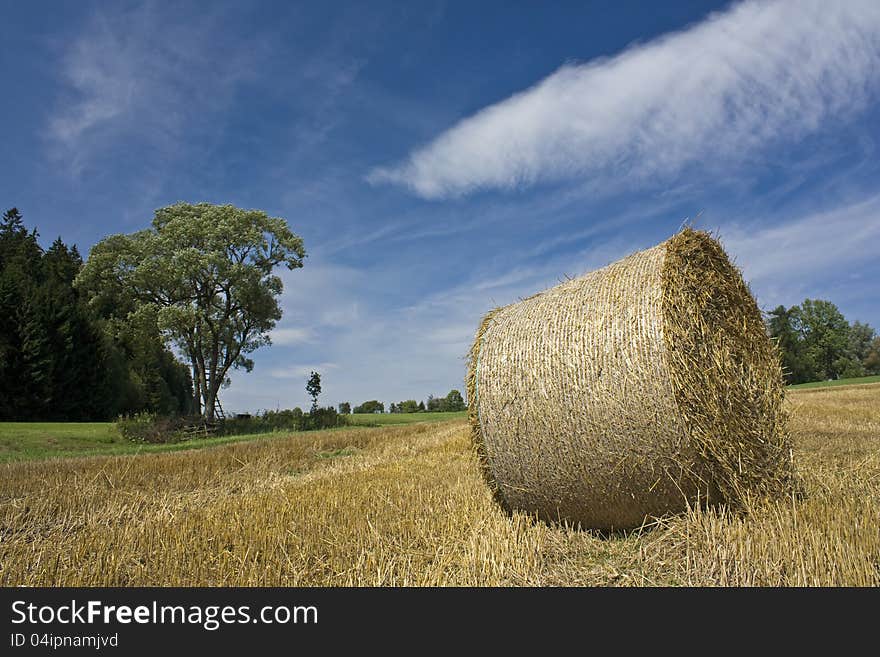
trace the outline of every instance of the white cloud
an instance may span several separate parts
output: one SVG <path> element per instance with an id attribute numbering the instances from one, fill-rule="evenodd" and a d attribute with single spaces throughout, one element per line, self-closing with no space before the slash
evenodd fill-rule
<path id="1" fill-rule="evenodd" d="M 271 333 L 271 340 L 274 345 L 292 345 L 304 343 L 312 341 L 314 338 L 312 331 L 308 328 L 294 327 L 289 328 L 275 328 Z"/>
<path id="2" fill-rule="evenodd" d="M 581 176 L 637 182 L 666 180 L 690 165 L 728 167 L 773 141 L 797 139 L 821 128 L 826 121 L 861 109 L 873 98 L 880 72 L 880 4 L 873 0 L 853 0 L 832 3 L 816 0 L 760 2 L 753 0 L 735 6 L 686 29 L 644 44 L 631 46 L 615 57 L 564 66 L 535 86 L 466 118 L 395 166 L 373 170 L 367 179 L 403 184 L 425 198 L 457 196 L 483 188 L 514 188 L 538 182 Z"/>
<path id="3" fill-rule="evenodd" d="M 322 374 L 328 370 L 337 369 L 338 364 L 330 362 L 323 362 L 316 364 L 293 364 L 289 366 L 274 368 L 268 371 L 268 375 L 273 378 L 288 379 L 299 379 L 310 376 L 312 371 L 316 371 Z"/>

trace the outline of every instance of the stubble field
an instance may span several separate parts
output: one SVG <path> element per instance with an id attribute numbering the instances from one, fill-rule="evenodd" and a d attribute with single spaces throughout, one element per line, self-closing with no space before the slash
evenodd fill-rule
<path id="1" fill-rule="evenodd" d="M 0 579 L 1 585 L 222 585 L 227 586 L 450 585 L 880 585 L 880 384 L 790 391 L 787 399 L 802 496 L 755 506 L 747 515 L 733 515 L 721 509 L 699 511 L 658 521 L 653 527 L 625 536 L 605 537 L 567 527 L 549 526 L 519 514 L 509 517 L 495 506 L 481 478 L 464 420 L 268 437 L 192 451 L 16 462 L 0 464 Z"/>

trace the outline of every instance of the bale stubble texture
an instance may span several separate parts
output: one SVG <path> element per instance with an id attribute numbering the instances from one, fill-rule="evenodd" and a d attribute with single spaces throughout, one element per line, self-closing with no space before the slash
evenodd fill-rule
<path id="1" fill-rule="evenodd" d="M 569 521 L 587 528 L 614 530 L 639 527 L 648 519 L 719 501 L 741 507 L 758 498 L 775 496 L 792 489 L 793 469 L 783 407 L 783 381 L 775 347 L 767 337 L 759 309 L 745 282 L 717 242 L 707 233 L 686 229 L 662 244 L 508 306 L 490 311 L 481 322 L 471 353 L 467 379 L 473 437 L 483 470 L 497 501 L 508 511 L 520 509 L 549 521 Z"/>

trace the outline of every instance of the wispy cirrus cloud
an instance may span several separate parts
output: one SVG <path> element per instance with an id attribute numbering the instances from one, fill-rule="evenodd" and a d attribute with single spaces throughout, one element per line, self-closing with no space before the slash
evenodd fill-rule
<path id="1" fill-rule="evenodd" d="M 852 272 L 869 271 L 871 266 L 877 267 L 877 254 L 880 250 L 880 193 L 782 222 L 776 221 L 758 222 L 749 226 L 733 223 L 724 224 L 719 230 L 722 241 L 754 288 L 762 305 L 792 304 L 800 300 L 801 295 L 817 296 L 825 286 L 849 279 Z M 862 297 L 865 305 L 877 305 L 877 285 L 859 285 L 850 291 Z"/>
<path id="2" fill-rule="evenodd" d="M 48 120 L 47 135 L 54 157 L 69 161 L 73 173 L 79 173 L 93 155 L 114 142 L 125 140 L 129 148 L 135 143 L 147 157 L 151 151 L 166 155 L 176 150 L 197 121 L 203 127 L 208 117 L 216 117 L 231 101 L 237 85 L 256 71 L 261 51 L 237 38 L 224 38 L 223 17 L 216 12 L 200 11 L 181 21 L 182 7 L 175 8 L 173 15 L 161 5 L 148 2 L 129 8 L 107 7 L 97 11 L 87 19 L 82 30 L 64 47 L 59 74 L 65 89 Z M 218 57 L 218 44 L 223 42 L 222 57 Z"/>
<path id="3" fill-rule="evenodd" d="M 749 0 L 683 30 L 643 44 L 632 45 L 614 57 L 565 66 L 532 87 L 464 119 L 400 163 L 371 170 L 367 180 L 400 184 L 425 198 L 454 197 L 485 188 L 511 189 L 539 182 L 581 177 L 623 177 L 632 182 L 669 179 L 691 165 L 727 167 L 781 140 L 794 140 L 821 129 L 824 123 L 862 109 L 875 96 L 880 78 L 880 4 L 872 0 L 829 3 L 817 0 L 760 2 Z"/>

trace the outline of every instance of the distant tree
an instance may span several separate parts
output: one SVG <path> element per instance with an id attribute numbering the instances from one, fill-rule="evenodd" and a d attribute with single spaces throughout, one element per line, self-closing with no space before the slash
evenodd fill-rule
<path id="1" fill-rule="evenodd" d="M 867 357 L 871 349 L 873 340 L 877 337 L 876 331 L 869 325 L 856 320 L 850 327 L 850 336 L 849 347 L 850 355 L 853 359 L 863 363 Z"/>
<path id="2" fill-rule="evenodd" d="M 429 412 L 442 412 L 446 410 L 446 398 L 436 398 L 430 393 L 427 400 L 426 409 Z"/>
<path id="3" fill-rule="evenodd" d="M 384 404 L 376 400 L 370 400 L 362 403 L 361 405 L 357 406 L 353 409 L 353 413 L 357 414 L 370 413 L 383 413 L 385 409 Z"/>
<path id="4" fill-rule="evenodd" d="M 389 413 L 395 414 L 396 413 L 400 412 L 396 404 L 392 402 L 389 407 Z"/>
<path id="5" fill-rule="evenodd" d="M 856 377 L 872 371 L 873 363 L 870 357 L 873 342 L 877 333 L 869 325 L 856 321 L 851 326 L 836 306 L 829 301 L 805 299 L 802 304 L 788 308 L 780 306 L 767 314 L 767 330 L 778 346 L 787 383 L 798 383 L 817 380 Z"/>
<path id="6" fill-rule="evenodd" d="M 398 408 L 399 412 L 404 413 L 414 413 L 418 412 L 418 402 L 412 399 L 403 401 L 398 404 Z"/>
<path id="7" fill-rule="evenodd" d="M 863 361 L 863 365 L 867 374 L 872 375 L 880 375 L 880 337 L 875 337 L 872 341 L 869 349 Z"/>
<path id="8" fill-rule="evenodd" d="M 797 306 L 788 309 L 784 306 L 780 305 L 767 315 L 767 327 L 769 336 L 774 339 L 780 354 L 784 377 L 788 384 L 800 383 L 812 380 L 813 373 L 805 361 L 803 345 L 801 341 L 801 337 L 795 325 L 798 310 Z"/>
<path id="9" fill-rule="evenodd" d="M 108 298 L 126 298 L 134 307 L 133 314 L 145 313 L 154 316 L 163 338 L 176 346 L 190 361 L 193 375 L 195 407 L 204 403 L 204 417 L 214 418 L 219 389 L 227 384 L 229 370 L 239 368 L 251 371 L 254 362 L 246 355 L 271 342 L 268 334 L 282 314 L 278 299 L 282 291 L 282 280 L 273 272 L 280 265 L 292 270 L 302 266 L 305 255 L 302 239 L 291 232 L 284 219 L 269 217 L 265 212 L 222 205 L 180 203 L 156 210 L 151 228 L 128 235 L 113 235 L 96 244 L 77 280 L 77 285 L 92 296 L 91 303 L 96 306 L 106 305 Z"/>
<path id="10" fill-rule="evenodd" d="M 462 411 L 466 409 L 465 403 L 460 391 L 453 389 L 447 394 L 445 407 L 447 411 Z"/>
<path id="11" fill-rule="evenodd" d="M 343 402 L 338 405 L 338 414 L 343 415 L 351 414 L 351 406 L 349 402 Z"/>
<path id="12" fill-rule="evenodd" d="M 319 372 L 312 371 L 306 386 L 306 390 L 312 400 L 312 404 L 310 412 L 315 412 L 318 408 L 318 398 L 321 392 L 321 378 Z"/>
<path id="13" fill-rule="evenodd" d="M 425 409 L 425 404 L 423 401 L 419 401 L 418 406 L 418 412 L 425 412 L 426 408 Z"/>
<path id="14" fill-rule="evenodd" d="M 850 326 L 835 304 L 828 301 L 805 299 L 796 312 L 797 325 L 803 341 L 805 360 L 812 368 L 815 378 L 822 379 L 836 379 L 842 376 L 858 376 L 862 365 L 851 355 Z"/>

